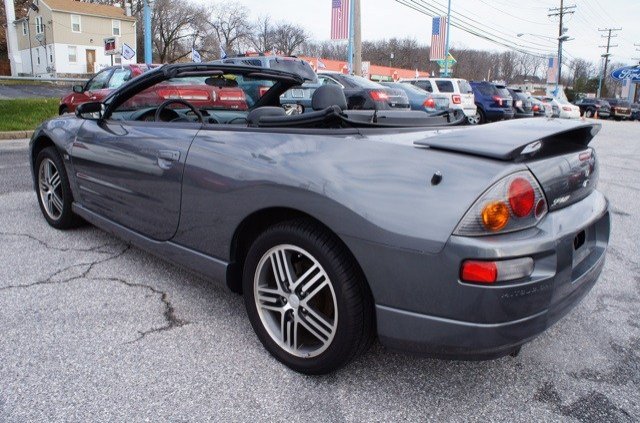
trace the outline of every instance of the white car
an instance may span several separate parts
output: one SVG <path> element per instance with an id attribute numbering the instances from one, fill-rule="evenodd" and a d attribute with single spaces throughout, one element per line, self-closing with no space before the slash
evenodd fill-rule
<path id="1" fill-rule="evenodd" d="M 435 78 L 419 77 L 410 79 L 400 79 L 399 82 L 412 84 L 430 93 L 448 95 L 450 98 L 450 105 L 451 109 L 462 111 L 466 117 L 476 116 L 476 109 L 475 100 L 472 88 L 466 79 L 454 78 Z"/>
<path id="2" fill-rule="evenodd" d="M 549 103 L 553 106 L 554 114 L 557 114 L 557 117 L 567 119 L 578 119 L 581 117 L 580 112 L 580 108 L 570 103 L 566 100 L 549 97 L 546 97 L 541 100 L 546 103 Z"/>

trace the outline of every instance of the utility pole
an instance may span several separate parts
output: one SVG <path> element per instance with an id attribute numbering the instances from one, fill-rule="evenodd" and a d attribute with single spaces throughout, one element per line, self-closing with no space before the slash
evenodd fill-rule
<path id="1" fill-rule="evenodd" d="M 451 0 L 448 0 L 447 15 L 446 29 L 445 44 L 445 62 L 444 77 L 449 77 L 449 62 L 448 58 L 449 52 L 450 28 L 451 8 Z"/>
<path id="2" fill-rule="evenodd" d="M 604 62 L 603 71 L 601 75 L 600 74 L 597 96 L 599 98 L 601 97 L 603 80 L 606 78 L 608 63 L 610 55 L 610 48 L 617 47 L 619 45 L 611 45 L 611 39 L 618 36 L 611 34 L 615 31 L 621 31 L 623 28 L 608 28 L 600 29 L 599 27 L 598 31 L 603 32 L 607 32 L 607 35 L 601 35 L 602 38 L 607 38 L 607 42 L 606 46 L 598 46 L 601 48 L 606 48 L 606 52 L 601 56 L 604 57 Z"/>
<path id="3" fill-rule="evenodd" d="M 144 8 L 143 12 L 144 18 L 144 56 L 146 64 L 151 64 L 153 60 L 152 55 L 151 16 L 151 6 L 152 0 L 144 0 Z"/>
<path id="4" fill-rule="evenodd" d="M 15 8 L 13 0 L 4 0 L 5 11 L 6 15 L 6 37 L 8 52 L 8 56 L 10 61 L 11 75 L 14 76 L 18 76 L 18 63 L 21 62 L 18 48 L 16 27 L 14 23 L 15 19 Z"/>
<path id="5" fill-rule="evenodd" d="M 565 30 L 563 26 L 563 21 L 564 15 L 576 13 L 575 12 L 576 5 L 564 6 L 564 0 L 560 0 L 560 8 L 550 8 L 548 16 L 550 17 L 555 16 L 559 16 L 558 44 L 558 58 L 557 56 L 558 67 L 556 85 L 556 94 L 557 96 L 558 87 L 561 82 L 562 66 L 562 43 L 568 40 L 568 37 L 564 37 Z"/>
<path id="6" fill-rule="evenodd" d="M 361 24 L 361 4 L 360 0 L 351 0 L 355 2 L 354 7 L 354 61 L 353 65 L 354 67 L 353 71 L 355 75 L 362 76 L 362 47 Z"/>

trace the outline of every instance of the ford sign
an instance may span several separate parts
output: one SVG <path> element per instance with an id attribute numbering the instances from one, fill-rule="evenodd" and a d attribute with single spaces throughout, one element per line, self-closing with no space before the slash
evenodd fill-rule
<path id="1" fill-rule="evenodd" d="M 628 66 L 619 68 L 612 71 L 610 75 L 614 79 L 622 81 L 630 78 L 632 82 L 640 82 L 640 65 L 636 65 L 634 66 Z"/>

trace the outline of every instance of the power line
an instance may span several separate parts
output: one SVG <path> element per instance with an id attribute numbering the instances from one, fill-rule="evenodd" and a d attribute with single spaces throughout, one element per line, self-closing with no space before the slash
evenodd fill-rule
<path id="1" fill-rule="evenodd" d="M 463 31 L 493 43 L 521 53 L 544 58 L 549 57 L 539 52 L 534 52 L 526 49 L 536 49 L 538 48 L 527 46 L 523 46 L 519 44 L 500 36 L 488 34 L 476 26 L 467 22 L 463 22 L 461 18 L 453 17 L 457 20 L 452 19 L 450 25 Z M 433 17 L 442 15 L 443 11 L 436 8 L 423 2 L 419 2 L 412 0 L 394 0 L 397 2 L 427 16 Z M 471 18 L 461 15 L 463 19 L 473 21 Z M 539 49 L 545 51 L 547 50 Z"/>

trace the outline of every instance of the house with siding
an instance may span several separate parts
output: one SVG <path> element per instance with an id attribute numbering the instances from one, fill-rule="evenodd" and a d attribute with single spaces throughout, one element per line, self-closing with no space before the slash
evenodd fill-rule
<path id="1" fill-rule="evenodd" d="M 125 43 L 135 51 L 137 50 L 136 29 L 136 19 L 131 16 L 129 4 L 124 8 L 113 6 L 70 0 L 34 0 L 25 17 L 14 22 L 17 27 L 18 47 L 20 55 L 19 73 L 25 75 L 71 77 L 93 74 L 108 65 L 135 62 L 135 57 L 129 62 L 118 54 L 113 56 L 105 55 L 104 40 L 107 36 L 117 38 L 118 50 Z"/>

